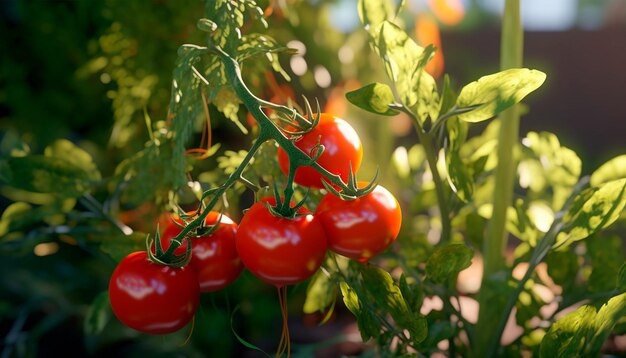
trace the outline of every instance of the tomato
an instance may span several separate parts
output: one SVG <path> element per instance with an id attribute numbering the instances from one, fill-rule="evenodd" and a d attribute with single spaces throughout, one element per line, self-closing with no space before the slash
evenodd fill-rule
<path id="1" fill-rule="evenodd" d="M 210 292 L 225 288 L 238 278 L 243 269 L 243 265 L 236 250 L 235 237 L 237 226 L 228 216 L 222 214 L 219 226 L 212 234 L 192 239 L 192 256 L 190 265 L 197 274 L 201 291 Z M 164 230 L 160 240 L 165 251 L 170 241 L 183 230 L 172 221 Z M 210 211 L 205 220 L 206 225 L 214 225 L 220 216 L 219 212 Z M 186 241 L 175 250 L 175 254 L 184 254 L 187 246 Z M 183 222 L 178 218 L 179 223 Z"/>
<path id="2" fill-rule="evenodd" d="M 330 172 L 339 175 L 345 183 L 348 179 L 350 163 L 354 172 L 358 170 L 360 166 L 362 158 L 362 145 L 359 137 L 355 130 L 344 120 L 327 113 L 322 113 L 319 123 L 314 129 L 304 135 L 294 144 L 308 155 L 315 146 L 316 146 L 320 137 L 320 144 L 324 145 L 324 151 L 318 160 L 317 163 Z M 294 181 L 298 184 L 309 187 L 319 188 L 323 188 L 322 177 L 316 170 L 309 166 L 305 166 L 297 168 Z M 287 154 L 281 147 L 278 151 L 278 159 L 281 170 L 287 175 L 289 168 L 289 162 Z"/>
<path id="3" fill-rule="evenodd" d="M 306 280 L 319 268 L 324 258 L 327 247 L 327 239 L 320 222 L 312 214 L 307 214 L 290 219 L 273 216 L 263 202 L 257 202 L 245 214 L 240 223 L 236 236 L 236 242 L 237 250 L 245 267 L 256 276 L 262 280 L 278 287 L 298 283 Z"/>
<path id="4" fill-rule="evenodd" d="M 396 238 L 400 229 L 402 218 L 400 206 L 395 197 L 384 187 L 378 185 L 372 192 L 362 197 L 352 200 L 343 200 L 330 193 L 326 194 L 320 202 L 316 210 L 315 215 L 323 225 L 329 242 L 329 249 L 344 256 L 364 262 L 384 251 Z"/>
<path id="5" fill-rule="evenodd" d="M 109 283 L 109 296 L 113 312 L 120 321 L 129 327 L 145 333 L 156 334 L 162 334 L 175 332 L 189 323 L 195 314 L 199 300 L 199 287 L 196 274 L 190 267 L 174 268 L 154 263 L 147 258 L 146 252 L 134 252 L 125 257 L 114 270 Z"/>

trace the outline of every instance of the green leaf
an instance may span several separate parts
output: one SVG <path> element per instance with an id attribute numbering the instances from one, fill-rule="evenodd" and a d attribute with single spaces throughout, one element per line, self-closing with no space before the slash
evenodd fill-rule
<path id="1" fill-rule="evenodd" d="M 83 325 L 84 332 L 88 335 L 97 335 L 101 333 L 110 319 L 112 315 L 109 298 L 108 291 L 105 291 L 98 294 L 88 309 Z"/>
<path id="2" fill-rule="evenodd" d="M 310 281 L 307 289 L 306 296 L 303 308 L 303 312 L 308 314 L 313 313 L 322 312 L 336 300 L 337 288 L 336 284 L 332 281 L 328 275 L 321 270 L 318 270 L 314 275 Z"/>
<path id="3" fill-rule="evenodd" d="M 445 154 L 445 158 L 447 169 L 447 176 L 448 182 L 452 190 L 462 201 L 467 202 L 471 199 L 474 189 L 474 182 L 469 170 L 469 166 L 464 162 L 460 155 L 460 150 L 464 142 L 467 135 L 467 123 L 461 121 L 456 118 L 450 118 L 446 124 L 448 131 L 448 137 L 444 144 Z"/>
<path id="4" fill-rule="evenodd" d="M 459 118 L 468 122 L 478 122 L 486 120 L 493 117 L 506 109 L 519 102 L 531 92 L 537 89 L 545 81 L 546 75 L 541 71 L 522 68 L 523 69 L 511 69 L 502 71 L 495 74 L 485 76 L 463 87 L 456 102 L 457 108 L 462 108 L 480 105 L 478 108 L 466 113 L 460 114 Z"/>
<path id="5" fill-rule="evenodd" d="M 591 176 L 590 181 L 590 186 L 598 186 L 607 182 L 623 178 L 626 178 L 626 155 L 621 155 L 610 160 L 597 169 Z"/>
<path id="6" fill-rule="evenodd" d="M 371 30 L 375 29 L 383 22 L 387 20 L 391 20 L 395 15 L 394 5 L 392 1 L 388 0 L 358 0 L 358 14 L 361 21 L 365 26 Z"/>
<path id="7" fill-rule="evenodd" d="M 602 346 L 615 326 L 618 320 L 626 315 L 626 293 L 611 298 L 597 313 L 593 306 L 585 305 L 565 316 L 552 325 L 542 340 L 539 350 L 539 357 L 590 357 L 599 355 Z"/>
<path id="8" fill-rule="evenodd" d="M 56 141 L 44 149 L 44 155 L 48 157 L 53 157 L 66 159 L 76 166 L 82 168 L 87 174 L 91 180 L 100 180 L 101 176 L 99 171 L 90 154 L 81 148 L 77 146 L 68 140 L 64 139 L 56 140 Z"/>
<path id="9" fill-rule="evenodd" d="M 529 132 L 522 142 L 522 149 L 523 157 L 518 167 L 520 187 L 529 189 L 534 197 L 541 197 L 551 201 L 551 208 L 556 211 L 561 209 L 579 179 L 582 168 L 582 162 L 575 152 L 568 148 L 561 145 L 558 138 L 555 134 L 547 132 Z M 545 194 L 552 193 L 551 199 Z"/>
<path id="10" fill-rule="evenodd" d="M 456 278 L 459 272 L 465 269 L 471 265 L 471 260 L 474 254 L 472 250 L 463 244 L 451 244 L 446 246 L 439 248 L 431 255 L 426 264 L 426 272 L 433 282 L 438 283 L 442 283 L 449 279 Z"/>
<path id="11" fill-rule="evenodd" d="M 69 160 L 55 157 L 48 157 L 40 155 L 34 155 L 23 157 L 13 157 L 0 162 L 0 179 L 4 181 L 11 186 L 28 191 L 42 193 L 55 193 L 69 197 L 77 197 L 89 192 L 94 181 L 94 177 L 82 168 L 73 164 Z"/>
<path id="12" fill-rule="evenodd" d="M 373 83 L 358 89 L 347 93 L 346 97 L 351 103 L 364 110 L 377 114 L 389 116 L 393 116 L 399 113 L 399 111 L 389 108 L 389 105 L 395 102 L 394 96 L 391 89 L 388 85 L 380 83 Z"/>
<path id="13" fill-rule="evenodd" d="M 611 225 L 614 221 L 618 219 L 626 204 L 626 178 L 605 183 L 598 187 L 590 188 L 584 191 L 577 196 L 563 219 L 564 230 L 557 235 L 557 245 L 567 242 L 582 240 L 596 232 Z"/>
<path id="14" fill-rule="evenodd" d="M 587 256 L 591 264 L 591 272 L 588 277 L 586 286 L 587 292 L 596 293 L 609 292 L 616 288 L 616 281 L 620 274 L 620 270 L 625 262 L 624 255 L 623 239 L 621 235 L 614 234 L 608 235 L 604 234 L 602 235 L 593 235 L 586 240 Z"/>
<path id="15" fill-rule="evenodd" d="M 411 336 L 411 339 L 418 343 L 424 340 L 427 336 L 428 329 L 425 318 L 419 314 L 419 311 L 412 311 L 407 305 L 400 288 L 394 282 L 390 274 L 382 269 L 372 266 L 363 266 L 361 272 L 364 284 L 363 287 L 366 292 L 366 299 L 382 309 L 385 314 L 389 314 L 399 326 L 408 330 Z"/>
<path id="16" fill-rule="evenodd" d="M 416 113 L 420 123 L 424 123 L 428 117 L 436 120 L 439 110 L 439 96 L 434 78 L 423 69 L 434 54 L 435 48 L 431 46 L 424 48 L 417 45 L 403 30 L 393 23 L 385 21 L 380 26 L 374 38 L 375 48 L 379 55 L 385 62 L 386 71 L 389 77 L 394 83 L 400 99 L 404 105 Z"/>

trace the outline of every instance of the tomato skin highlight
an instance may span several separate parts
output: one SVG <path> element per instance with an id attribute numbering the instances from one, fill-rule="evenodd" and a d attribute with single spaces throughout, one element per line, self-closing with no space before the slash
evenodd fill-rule
<path id="1" fill-rule="evenodd" d="M 191 239 L 192 245 L 192 257 L 189 265 L 193 268 L 197 275 L 201 292 L 211 292 L 223 289 L 237 279 L 243 270 L 243 265 L 236 250 L 235 237 L 237 230 L 237 224 L 226 215 L 222 214 L 218 228 L 210 235 Z M 161 236 L 161 244 L 165 251 L 169 246 L 169 242 L 183 230 L 172 221 L 164 230 Z M 205 220 L 205 225 L 214 225 L 220 216 L 220 212 L 210 211 Z M 175 254 L 184 254 L 187 246 L 186 241 L 175 250 Z M 179 223 L 183 222 L 178 218 Z"/>
<path id="2" fill-rule="evenodd" d="M 146 252 L 134 252 L 125 257 L 118 265 L 112 274 L 109 284 L 109 297 L 114 314 L 123 324 L 140 332 L 151 334 L 163 334 L 175 332 L 187 325 L 195 314 L 199 301 L 199 288 L 196 274 L 190 267 L 174 268 L 153 263 L 147 257 Z"/>
<path id="3" fill-rule="evenodd" d="M 298 140 L 293 143 L 308 155 L 316 145 L 320 137 L 320 142 L 325 148 L 317 163 L 331 173 L 339 175 L 343 181 L 347 182 L 351 164 L 353 172 L 357 172 L 361 165 L 363 149 L 360 139 L 354 128 L 344 120 L 327 113 L 321 113 L 318 125 L 312 130 L 304 135 Z M 302 166 L 297 169 L 294 180 L 296 183 L 307 187 L 324 188 L 322 181 L 323 176 L 310 166 Z M 289 170 L 289 162 L 287 153 L 282 148 L 278 148 L 278 159 L 281 170 L 287 175 Z"/>
<path id="4" fill-rule="evenodd" d="M 397 199 L 386 189 L 379 184 L 372 192 L 362 197 L 352 200 L 343 200 L 330 193 L 326 194 L 320 202 L 316 210 L 315 215 L 321 222 L 326 232 L 330 250 L 347 257 L 364 262 L 384 251 L 397 237 L 401 226 L 402 218 L 401 209 Z"/>
<path id="5" fill-rule="evenodd" d="M 293 219 L 282 218 L 272 215 L 263 202 L 257 202 L 246 213 L 240 223 L 236 238 L 237 250 L 245 267 L 258 278 L 277 287 L 303 282 L 317 271 L 324 259 L 327 247 L 327 239 L 320 222 L 311 214 L 299 216 Z"/>

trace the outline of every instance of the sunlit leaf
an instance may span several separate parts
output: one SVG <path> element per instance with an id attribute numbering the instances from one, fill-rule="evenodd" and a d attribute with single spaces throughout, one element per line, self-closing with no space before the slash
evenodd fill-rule
<path id="1" fill-rule="evenodd" d="M 346 97 L 351 103 L 364 110 L 377 114 L 391 116 L 398 114 L 399 111 L 389 108 L 389 105 L 395 102 L 395 100 L 391 89 L 388 85 L 380 83 L 373 83 L 359 89 L 347 93 Z"/>
<path id="2" fill-rule="evenodd" d="M 598 356 L 602 346 L 613 329 L 617 321 L 626 315 L 626 292 L 610 299 L 607 303 L 602 306 L 598 312 L 593 306 L 585 305 L 565 316 L 552 325 L 542 340 L 539 350 L 539 357 L 589 357 Z"/>
<path id="3" fill-rule="evenodd" d="M 54 142 L 44 149 L 44 156 L 51 157 L 62 158 L 66 159 L 76 166 L 81 167 L 92 180 L 99 180 L 101 177 L 100 173 L 90 154 L 81 148 L 77 146 L 68 140 L 64 139 L 59 139 Z"/>
<path id="4" fill-rule="evenodd" d="M 622 179 L 609 182 L 597 187 L 590 188 L 584 191 L 577 196 L 563 219 L 564 229 L 557 237 L 557 245 L 561 244 L 566 241 L 575 241 L 583 239 L 602 229 L 607 227 L 617 220 L 626 205 L 626 179 Z"/>
<path id="5" fill-rule="evenodd" d="M 423 48 L 416 44 L 403 30 L 393 23 L 387 21 L 382 23 L 374 39 L 376 51 L 385 62 L 385 68 L 390 79 L 394 82 L 402 103 L 416 113 L 419 120 L 423 123 L 429 117 L 434 120 L 438 116 L 439 106 L 439 96 L 434 78 L 423 69 L 436 50 L 431 46 Z"/>
<path id="6" fill-rule="evenodd" d="M 470 122 L 478 122 L 486 120 L 493 117 L 506 109 L 519 102 L 530 93 L 542 85 L 546 77 L 545 73 L 537 70 L 531 70 L 522 68 L 505 70 L 495 74 L 485 76 L 465 86 L 461 91 L 457 100 L 457 107 L 462 108 L 478 105 L 482 105 L 481 106 L 469 112 L 459 115 L 460 119 Z"/>
<path id="7" fill-rule="evenodd" d="M 619 179 L 626 178 L 626 155 L 621 155 L 612 159 L 605 163 L 592 174 L 590 180 L 590 185 L 594 186 L 598 186 L 602 184 L 610 181 Z"/>
<path id="8" fill-rule="evenodd" d="M 472 250 L 466 246 L 461 244 L 451 244 L 438 249 L 431 255 L 426 264 L 426 272 L 432 281 L 438 283 L 442 283 L 449 279 L 455 278 L 459 272 L 465 269 L 471 265 L 471 260 L 474 254 Z"/>
<path id="9" fill-rule="evenodd" d="M 358 13 L 361 21 L 368 29 L 375 29 L 383 22 L 392 19 L 395 15 L 394 7 L 392 2 L 387 0 L 358 0 Z"/>
<path id="10" fill-rule="evenodd" d="M 41 193 L 55 193 L 70 197 L 77 197 L 89 191 L 95 180 L 92 174 L 87 172 L 81 167 L 74 164 L 70 161 L 66 159 L 55 157 L 48 157 L 40 155 L 33 155 L 24 157 L 12 157 L 0 162 L 0 179 L 9 185 L 23 190 Z"/>
<path id="11" fill-rule="evenodd" d="M 332 281 L 328 275 L 319 269 L 311 279 L 307 288 L 306 297 L 303 308 L 303 312 L 308 314 L 313 313 L 322 312 L 334 302 L 337 294 L 337 285 Z"/>

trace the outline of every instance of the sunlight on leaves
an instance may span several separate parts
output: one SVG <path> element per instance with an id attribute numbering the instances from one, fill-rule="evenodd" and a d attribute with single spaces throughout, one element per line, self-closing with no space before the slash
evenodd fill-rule
<path id="1" fill-rule="evenodd" d="M 449 279 L 455 279 L 459 272 L 465 269 L 471 265 L 471 260 L 474 254 L 470 248 L 462 244 L 451 244 L 446 246 L 439 248 L 431 255 L 426 264 L 426 272 L 433 282 L 442 283 Z"/>
<path id="2" fill-rule="evenodd" d="M 394 82 L 399 96 L 403 104 L 414 112 L 422 124 L 428 116 L 433 119 L 437 118 L 439 107 L 439 96 L 434 78 L 423 69 L 436 50 L 431 45 L 425 49 L 416 44 L 401 28 L 394 24 L 386 21 L 381 24 L 374 41 L 376 50 L 385 63 L 385 68 L 390 79 Z"/>
<path id="3" fill-rule="evenodd" d="M 607 303 L 602 306 L 598 312 L 593 306 L 585 305 L 562 318 L 552 325 L 542 340 L 539 350 L 539 357 L 565 357 L 598 356 L 602 345 L 606 340 L 617 321 L 626 315 L 626 292 L 610 299 Z"/>
<path id="4" fill-rule="evenodd" d="M 395 15 L 395 11 L 393 7 L 393 3 L 391 1 L 383 0 L 359 0 L 358 5 L 358 12 L 360 20 L 365 26 L 371 30 L 375 29 L 382 23 L 387 20 L 391 20 Z"/>
<path id="5" fill-rule="evenodd" d="M 469 122 L 478 122 L 490 119 L 504 110 L 519 102 L 530 93 L 542 85 L 546 77 L 545 73 L 537 70 L 523 69 L 509 69 L 495 74 L 484 76 L 477 80 L 465 86 L 461 91 L 457 100 L 457 107 L 462 108 L 479 105 L 479 107 L 469 112 L 458 115 L 463 120 Z"/>
<path id="6" fill-rule="evenodd" d="M 563 219 L 565 230 L 558 234 L 557 239 L 557 246 L 567 241 L 574 241 L 581 240 L 598 231 L 609 226 L 620 217 L 621 213 L 626 205 L 626 179 L 622 179 L 603 184 L 599 187 L 587 189 L 578 195 Z"/>
<path id="7" fill-rule="evenodd" d="M 591 174 L 590 183 L 593 186 L 598 186 L 602 184 L 610 181 L 619 179 L 626 178 L 626 155 L 621 155 L 614 158 L 605 163 L 595 171 Z"/>
<path id="8" fill-rule="evenodd" d="M 391 89 L 388 85 L 380 83 L 372 83 L 354 91 L 346 93 L 346 97 L 351 103 L 364 110 L 377 114 L 389 116 L 393 116 L 399 113 L 399 111 L 389 108 L 389 105 L 395 102 L 394 96 Z"/>

